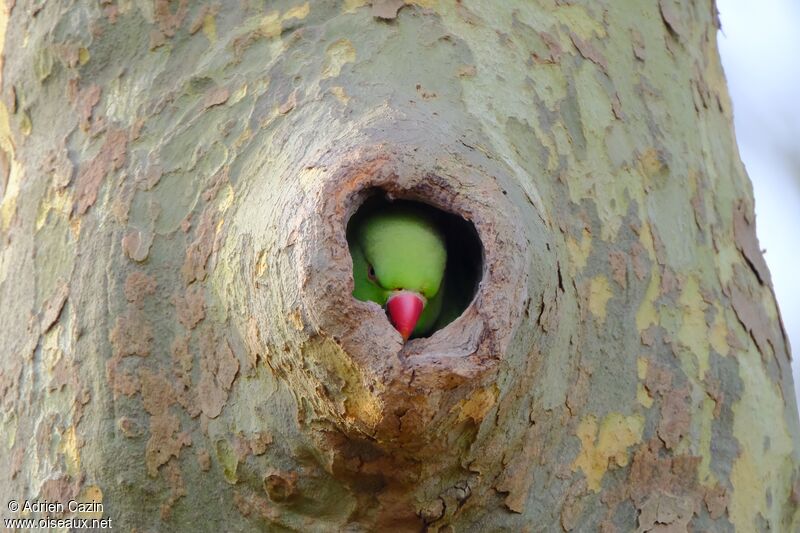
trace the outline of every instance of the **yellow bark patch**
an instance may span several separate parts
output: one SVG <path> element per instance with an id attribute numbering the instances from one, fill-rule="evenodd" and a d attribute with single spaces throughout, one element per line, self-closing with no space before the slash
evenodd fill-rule
<path id="1" fill-rule="evenodd" d="M 711 487 L 715 485 L 717 481 L 715 476 L 710 468 L 711 456 L 712 458 L 711 446 L 713 415 L 714 409 L 716 404 L 714 400 L 706 396 L 701 402 L 699 411 L 694 416 L 699 426 L 700 432 L 699 449 L 698 449 L 701 459 L 698 468 L 698 479 L 701 484 Z"/>
<path id="2" fill-rule="evenodd" d="M 217 42 L 216 21 L 214 15 L 209 13 L 205 15 L 202 26 L 202 30 L 204 34 L 211 44 Z"/>
<path id="3" fill-rule="evenodd" d="M 737 248 L 733 240 L 721 239 L 716 245 L 719 247 L 718 252 L 714 255 L 721 284 L 725 285 L 729 283 L 733 276 L 733 270 L 735 265 L 740 263 L 741 259 L 741 254 Z"/>
<path id="4" fill-rule="evenodd" d="M 50 188 L 40 203 L 39 210 L 35 224 L 36 231 L 40 230 L 47 221 L 48 214 L 52 211 L 68 219 L 71 212 L 73 200 L 72 188 L 57 190 Z"/>
<path id="5" fill-rule="evenodd" d="M 636 318 L 636 322 L 637 328 L 640 333 L 652 325 L 658 323 L 658 314 L 655 307 L 655 300 L 659 297 L 661 278 L 657 266 L 654 266 L 651 272 L 651 279 L 644 297 L 637 311 Z"/>
<path id="6" fill-rule="evenodd" d="M 305 344 L 304 349 L 310 360 L 317 361 L 331 375 L 338 376 L 343 382 L 343 386 L 333 395 L 341 399 L 336 400 L 340 415 L 351 422 L 372 428 L 381 420 L 381 404 L 376 395 L 379 391 L 374 394 L 365 386 L 360 368 L 352 362 L 349 355 L 333 340 L 325 338 L 311 340 Z"/>
<path id="7" fill-rule="evenodd" d="M 640 356 L 637 360 L 637 374 L 639 381 L 637 384 L 637 401 L 646 408 L 650 408 L 654 401 L 642 382 L 646 379 L 649 362 L 645 357 Z"/>
<path id="8" fill-rule="evenodd" d="M 739 375 L 744 385 L 741 399 L 733 405 L 734 418 L 733 433 L 739 444 L 740 453 L 733 465 L 730 478 L 733 489 L 729 509 L 730 518 L 737 531 L 754 531 L 758 514 L 768 521 L 771 530 L 781 531 L 783 506 L 773 502 L 787 502 L 791 496 L 794 465 L 792 441 L 782 414 L 785 410 L 784 401 L 771 378 L 765 372 L 760 353 L 753 347 L 739 357 Z M 767 492 L 771 492 L 772 506 L 767 503 Z"/>
<path id="9" fill-rule="evenodd" d="M 622 467 L 627 466 L 629 459 L 628 447 L 640 442 L 644 424 L 644 418 L 640 415 L 623 416 L 617 413 L 610 413 L 603 421 L 598 429 L 597 419 L 592 415 L 585 417 L 578 426 L 576 433 L 581 442 L 581 450 L 572 465 L 572 471 L 582 470 L 586 476 L 588 488 L 595 492 L 599 492 L 603 476 L 608 469 L 611 461 Z"/>
<path id="10" fill-rule="evenodd" d="M 239 462 L 235 452 L 226 439 L 220 439 L 216 444 L 216 451 L 217 459 L 223 470 L 223 476 L 229 484 L 236 484 L 238 480 L 238 464 Z"/>
<path id="11" fill-rule="evenodd" d="M 338 86 L 334 86 L 329 89 L 332 94 L 336 97 L 339 102 L 345 105 L 349 102 L 350 98 L 345 91 L 344 87 Z"/>
<path id="12" fill-rule="evenodd" d="M 292 18 L 301 20 L 306 18 L 310 12 L 310 2 L 306 2 L 298 6 L 293 7 L 286 11 L 282 18 L 284 21 Z"/>
<path id="13" fill-rule="evenodd" d="M 481 422 L 488 412 L 494 405 L 499 394 L 499 390 L 495 384 L 491 387 L 486 389 L 482 389 L 473 394 L 470 398 L 461 401 L 458 406 L 460 410 L 458 417 L 459 422 L 463 421 L 469 418 L 476 422 Z"/>
<path id="14" fill-rule="evenodd" d="M 683 312 L 681 316 L 681 324 L 678 334 L 678 341 L 690 350 L 696 356 L 698 378 L 702 380 L 709 366 L 709 354 L 708 327 L 705 320 L 705 311 L 707 306 L 700 293 L 698 281 L 695 276 L 688 276 L 678 301 Z"/>
<path id="15" fill-rule="evenodd" d="M 639 158 L 639 162 L 641 169 L 643 175 L 649 178 L 653 178 L 665 170 L 665 168 L 657 150 L 654 148 L 647 148 Z"/>
<path id="16" fill-rule="evenodd" d="M 232 186 L 228 184 L 226 184 L 220 193 L 221 197 L 219 201 L 218 207 L 218 211 L 221 213 L 225 211 L 232 205 L 234 197 L 234 192 Z"/>
<path id="17" fill-rule="evenodd" d="M 301 5 L 291 8 L 281 15 L 279 11 L 274 11 L 264 16 L 261 20 L 259 25 L 261 34 L 269 38 L 273 38 L 279 36 L 282 30 L 282 23 L 290 19 L 303 19 L 310 13 L 310 4 L 307 2 Z M 204 32 L 205 30 L 205 20 L 204 22 Z"/>
<path id="18" fill-rule="evenodd" d="M 85 65 L 90 59 L 90 53 L 88 49 L 84 47 L 80 47 L 78 57 L 79 65 L 81 66 Z"/>
<path id="19" fill-rule="evenodd" d="M 61 348 L 59 340 L 63 332 L 63 328 L 61 324 L 56 324 L 44 335 L 41 342 L 42 346 L 41 358 L 44 365 L 49 371 L 49 373 L 52 378 L 52 370 L 63 356 L 63 352 Z"/>
<path id="20" fill-rule="evenodd" d="M 575 32 L 580 38 L 585 40 L 596 36 L 603 39 L 606 35 L 605 28 L 598 18 L 592 14 L 588 13 L 584 7 L 576 5 L 567 5 L 565 4 L 558 7 L 557 15 L 566 26 Z"/>
<path id="21" fill-rule="evenodd" d="M 256 266 L 256 277 L 261 278 L 264 274 L 267 268 L 267 254 L 265 250 L 262 250 L 259 255 Z"/>
<path id="22" fill-rule="evenodd" d="M 439 4 L 439 0 L 405 0 L 406 5 L 415 5 L 424 8 L 431 9 L 435 11 L 438 10 Z"/>
<path id="23" fill-rule="evenodd" d="M 15 443 L 18 424 L 18 418 L 15 412 L 3 412 L 4 417 L 1 426 L 2 430 L 0 434 L 5 436 L 5 444 L 8 450 L 12 449 Z"/>
<path id="24" fill-rule="evenodd" d="M 93 485 L 88 485 L 82 489 L 77 499 L 78 502 L 86 504 L 102 504 L 103 500 L 103 493 L 99 486 Z M 88 519 L 99 519 L 103 518 L 104 512 L 78 512 L 75 516 Z"/>
<path id="25" fill-rule="evenodd" d="M 614 295 L 610 289 L 607 277 L 603 275 L 593 277 L 590 283 L 589 296 L 589 308 L 593 315 L 603 324 L 606 318 L 606 307 L 608 300 Z"/>
<path id="26" fill-rule="evenodd" d="M 354 62 L 356 58 L 356 52 L 351 42 L 347 39 L 340 39 L 330 45 L 326 50 L 326 56 L 322 74 L 323 79 L 327 78 L 336 77 L 340 74 L 343 65 Z"/>
<path id="27" fill-rule="evenodd" d="M 269 38 L 273 38 L 281 34 L 281 21 L 279 12 L 275 11 L 268 14 L 262 18 L 259 26 L 262 34 Z"/>
<path id="28" fill-rule="evenodd" d="M 640 355 L 637 359 L 637 376 L 639 380 L 646 380 L 647 372 L 649 367 L 649 363 L 648 359 Z"/>
<path id="29" fill-rule="evenodd" d="M 29 115 L 25 112 L 22 112 L 19 127 L 20 131 L 23 135 L 27 137 L 32 133 L 32 129 L 33 125 Z"/>
<path id="30" fill-rule="evenodd" d="M 650 225 L 647 221 L 643 221 L 639 235 L 639 240 L 642 245 L 648 253 L 648 255 L 651 260 L 655 260 L 655 252 L 654 241 Z"/>
<path id="31" fill-rule="evenodd" d="M 323 167 L 316 166 L 302 169 L 298 174 L 298 180 L 304 190 L 310 193 L 319 182 L 325 177 L 326 173 Z"/>
<path id="32" fill-rule="evenodd" d="M 343 7 L 343 12 L 348 13 L 353 12 L 357 9 L 366 5 L 368 0 L 345 0 Z"/>
<path id="33" fill-rule="evenodd" d="M 300 331 L 304 330 L 304 324 L 301 313 L 297 308 L 288 315 L 289 323 L 293 326 L 295 330 Z"/>
<path id="34" fill-rule="evenodd" d="M 724 318 L 724 310 L 719 304 L 715 304 L 716 312 L 714 322 L 709 332 L 709 341 L 712 348 L 721 355 L 726 356 L 729 354 L 730 348 L 727 341 L 728 330 L 726 322 Z"/>
<path id="35" fill-rule="evenodd" d="M 78 441 L 74 425 L 70 427 L 61 435 L 60 446 L 60 450 L 64 457 L 65 461 L 66 471 L 70 476 L 77 477 L 81 474 L 81 465 L 78 447 Z"/>
<path id="36" fill-rule="evenodd" d="M 582 270 L 586 265 L 588 257 L 591 251 L 592 242 L 591 235 L 585 228 L 582 232 L 580 244 L 574 237 L 568 236 L 566 240 L 567 248 L 570 258 L 570 271 L 573 276 Z"/>
<path id="37" fill-rule="evenodd" d="M 21 174 L 21 169 L 14 156 L 15 152 L 10 130 L 8 110 L 4 103 L 0 102 L 0 150 L 4 151 L 9 162 L 9 175 L 7 179 L 6 189 L 3 196 L 0 200 L 0 229 L 4 231 L 8 230 L 12 219 L 16 211 L 17 199 L 20 190 Z"/>
<path id="38" fill-rule="evenodd" d="M 243 99 L 248 93 L 248 84 L 244 83 L 235 91 L 231 94 L 228 100 L 227 105 L 231 106 L 237 103 Z"/>
<path id="39" fill-rule="evenodd" d="M 637 385 L 637 400 L 643 407 L 648 408 L 652 407 L 654 401 L 644 386 L 640 381 Z"/>
<path id="40" fill-rule="evenodd" d="M 0 7 L 0 56 L 2 56 L 4 48 L 6 33 L 7 26 L 9 15 L 9 11 L 6 3 L 3 3 L 2 7 Z M 2 83 L 2 72 L 0 72 L 0 86 Z"/>

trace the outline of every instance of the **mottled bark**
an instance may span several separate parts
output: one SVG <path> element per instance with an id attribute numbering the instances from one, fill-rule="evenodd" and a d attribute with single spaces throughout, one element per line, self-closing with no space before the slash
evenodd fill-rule
<path id="1" fill-rule="evenodd" d="M 800 437 L 786 340 L 754 228 L 752 191 L 736 151 L 728 98 L 716 48 L 714 2 L 640 1 L 334 1 L 104 2 L 6 2 L 0 21 L 3 64 L 0 116 L 0 499 L 100 500 L 116 527 L 141 531 L 344 530 L 589 531 L 797 531 Z M 423 200 L 473 221 L 484 246 L 484 274 L 475 300 L 459 319 L 430 337 L 403 344 L 378 306 L 354 300 L 344 225 L 359 204 L 375 188 L 397 197 Z"/>

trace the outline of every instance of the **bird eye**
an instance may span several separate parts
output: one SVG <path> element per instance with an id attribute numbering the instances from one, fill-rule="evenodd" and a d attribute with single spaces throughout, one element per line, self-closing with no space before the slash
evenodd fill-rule
<path id="1" fill-rule="evenodd" d="M 375 271 L 372 265 L 369 265 L 368 272 L 368 277 L 371 281 L 376 282 L 377 280 L 375 273 Z"/>

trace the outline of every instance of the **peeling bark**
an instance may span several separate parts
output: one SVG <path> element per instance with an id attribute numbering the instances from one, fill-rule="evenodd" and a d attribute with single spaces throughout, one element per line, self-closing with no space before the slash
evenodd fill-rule
<path id="1" fill-rule="evenodd" d="M 713 2 L 443 2 L 435 0 L 311 2 L 288 0 L 227 4 L 158 0 L 151 3 L 16 1 L 0 7 L 0 442 L 0 500 L 102 501 L 116 528 L 143 530 L 498 531 L 792 531 L 800 529 L 800 430 L 785 335 L 755 231 L 752 192 L 736 150 L 729 101 L 716 48 L 717 19 Z M 374 192 L 428 203 L 472 222 L 484 247 L 483 277 L 474 300 L 458 319 L 429 337 L 403 343 L 378 305 L 355 300 L 345 229 L 350 215 Z"/>

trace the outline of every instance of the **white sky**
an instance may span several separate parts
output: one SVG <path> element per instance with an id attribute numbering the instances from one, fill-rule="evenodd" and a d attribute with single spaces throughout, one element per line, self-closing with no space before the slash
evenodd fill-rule
<path id="1" fill-rule="evenodd" d="M 719 36 L 719 48 L 734 108 L 735 128 L 741 156 L 753 184 L 758 236 L 771 272 L 785 326 L 794 350 L 793 371 L 796 389 L 800 383 L 800 267 L 797 263 L 800 257 L 800 121 L 800 4 L 797 0 L 717 0 L 722 26 Z"/>

